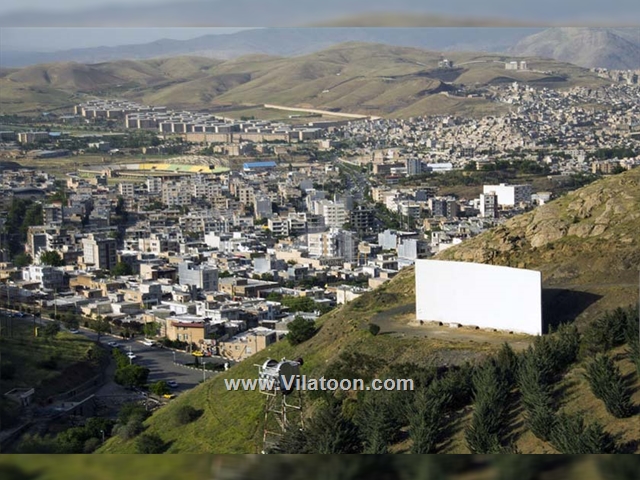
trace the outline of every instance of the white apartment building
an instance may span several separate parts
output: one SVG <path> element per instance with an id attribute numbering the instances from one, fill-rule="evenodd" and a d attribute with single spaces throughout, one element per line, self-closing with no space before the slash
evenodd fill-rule
<path id="1" fill-rule="evenodd" d="M 498 185 L 483 185 L 483 193 L 486 195 L 494 192 L 498 198 L 498 206 L 512 207 L 522 203 L 528 204 L 531 203 L 531 196 L 532 194 L 531 185 L 510 185 L 502 184 Z"/>
<path id="2" fill-rule="evenodd" d="M 134 184 L 132 183 L 119 183 L 118 186 L 118 192 L 121 196 L 126 197 L 133 197 L 135 194 Z"/>
<path id="3" fill-rule="evenodd" d="M 162 185 L 162 203 L 170 207 L 191 205 L 191 190 L 187 188 L 180 182 L 167 182 Z"/>

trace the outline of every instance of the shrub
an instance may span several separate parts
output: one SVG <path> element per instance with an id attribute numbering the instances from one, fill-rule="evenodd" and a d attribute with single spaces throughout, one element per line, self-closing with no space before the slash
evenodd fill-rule
<path id="1" fill-rule="evenodd" d="M 170 392 L 170 388 L 167 383 L 167 382 L 161 380 L 150 385 L 150 391 L 156 395 L 161 396 Z"/>
<path id="2" fill-rule="evenodd" d="M 141 417 L 133 417 L 124 424 L 119 425 L 116 429 L 117 435 L 125 440 L 129 440 L 134 438 L 144 430 L 144 427 L 140 418 Z"/>
<path id="3" fill-rule="evenodd" d="M 161 453 L 166 449 L 166 445 L 162 439 L 158 435 L 147 433 L 140 436 L 136 441 L 136 449 L 137 453 L 144 454 L 157 454 Z"/>
<path id="4" fill-rule="evenodd" d="M 178 408 L 175 413 L 175 420 L 178 425 L 185 425 L 194 421 L 201 415 L 201 411 L 196 410 L 193 406 L 189 405 L 183 405 Z"/>

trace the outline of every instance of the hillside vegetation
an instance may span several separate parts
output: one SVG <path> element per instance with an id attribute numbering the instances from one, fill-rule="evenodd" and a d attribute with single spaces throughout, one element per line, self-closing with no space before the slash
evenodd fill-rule
<path id="1" fill-rule="evenodd" d="M 590 185 L 508 222 L 504 225 L 447 251 L 440 258 L 524 267 L 542 270 L 544 279 L 543 308 L 548 323 L 576 322 L 582 333 L 569 329 L 535 341 L 533 350 L 527 350 L 534 338 L 493 332 L 453 331 L 445 327 L 409 325 L 414 321 L 415 284 L 413 267 L 405 269 L 391 281 L 321 318 L 319 332 L 311 339 L 294 347 L 283 340 L 183 395 L 153 415 L 146 423 L 149 432 L 164 438 L 169 452 L 247 453 L 261 451 L 264 396 L 258 392 L 226 391 L 224 378 L 257 378 L 257 366 L 269 358 L 304 358 L 303 373 L 310 377 L 363 378 L 409 375 L 445 389 L 456 386 L 445 406 L 447 425 L 435 428 L 437 441 L 429 448 L 441 453 L 469 453 L 469 437 L 467 431 L 475 415 L 470 389 L 477 389 L 482 376 L 471 385 L 472 372 L 484 365 L 488 379 L 505 374 L 507 392 L 497 396 L 508 401 L 499 437 L 500 448 L 525 453 L 556 452 L 564 446 L 538 438 L 524 424 L 527 414 L 519 405 L 521 392 L 514 382 L 527 358 L 555 358 L 542 385 L 552 405 L 547 413 L 567 428 L 588 428 L 582 433 L 597 435 L 601 427 L 614 441 L 619 451 L 636 451 L 640 430 L 635 422 L 612 417 L 603 401 L 594 396 L 584 374 L 589 361 L 598 352 L 609 355 L 620 374 L 632 405 L 640 405 L 637 374 L 638 354 L 623 345 L 627 338 L 636 338 L 637 314 L 632 310 L 610 311 L 637 302 L 638 241 L 633 234 L 639 230 L 640 170 L 634 170 Z M 185 426 L 174 421 L 179 409 L 186 404 L 203 411 L 201 419 Z M 135 443 L 115 437 L 100 450 L 106 453 L 135 452 Z M 309 415 L 319 415 L 336 406 L 313 396 L 307 399 Z M 413 442 L 404 432 L 388 448 L 393 452 L 411 451 Z M 367 398 L 341 398 L 343 415 L 351 415 Z M 373 322 L 384 326 L 381 333 L 373 336 L 367 327 Z M 491 367 L 490 356 L 498 359 L 500 367 Z M 514 346 L 512 350 L 502 346 L 505 341 Z M 594 451 L 609 451 L 604 445 Z M 335 427 L 325 425 L 329 432 Z"/>
<path id="2" fill-rule="evenodd" d="M 484 85 L 496 82 L 528 82 L 560 88 L 581 84 L 597 86 L 606 82 L 587 71 L 570 64 L 547 60 L 527 59 L 532 71 L 505 71 L 503 62 L 513 58 L 509 56 L 466 53 L 447 54 L 460 67 L 448 70 L 438 70 L 439 53 L 412 48 L 396 47 L 381 44 L 347 43 L 310 54 L 288 58 L 263 55 L 251 55 L 227 61 L 196 57 L 175 57 L 137 61 L 127 60 L 88 64 L 70 62 L 34 65 L 20 69 L 5 69 L 0 77 L 0 106 L 5 113 L 29 113 L 71 106 L 87 95 L 125 97 L 145 103 L 180 108 L 198 109 L 271 103 L 295 107 L 311 107 L 363 114 L 404 116 L 459 113 L 476 115 L 500 113 L 505 107 L 482 99 L 441 95 L 455 89 L 455 85 Z M 541 71 L 554 71 L 547 75 Z"/>

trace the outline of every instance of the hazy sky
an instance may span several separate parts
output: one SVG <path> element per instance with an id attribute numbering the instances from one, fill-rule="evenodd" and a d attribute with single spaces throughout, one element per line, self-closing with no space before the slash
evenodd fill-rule
<path id="1" fill-rule="evenodd" d="M 190 39 L 209 34 L 223 34 L 237 32 L 243 28 L 97 28 L 90 27 L 84 28 L 11 28 L 1 27 L 0 32 L 0 50 L 36 51 L 52 51 L 76 48 L 125 45 L 151 42 L 165 38 L 180 40 Z"/>
<path id="2" fill-rule="evenodd" d="M 153 3 L 166 3 L 166 0 L 136 0 L 132 1 L 118 0 L 60 0 L 53 2 L 50 0 L 3 0 L 0 4 L 0 13 L 28 10 L 42 10 L 61 11 L 80 8 L 87 9 L 109 5 L 115 6 L 120 5 L 124 6 L 134 3 L 139 5 Z"/>

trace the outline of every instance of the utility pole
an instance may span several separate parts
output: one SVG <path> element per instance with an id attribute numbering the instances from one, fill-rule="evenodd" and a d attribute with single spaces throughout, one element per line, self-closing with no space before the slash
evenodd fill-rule
<path id="1" fill-rule="evenodd" d="M 205 367 L 206 361 L 205 363 L 204 358 L 202 362 L 203 370 L 203 382 L 204 382 L 206 378 L 205 376 L 206 372 Z"/>

